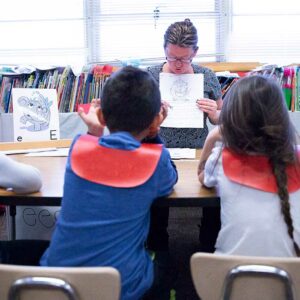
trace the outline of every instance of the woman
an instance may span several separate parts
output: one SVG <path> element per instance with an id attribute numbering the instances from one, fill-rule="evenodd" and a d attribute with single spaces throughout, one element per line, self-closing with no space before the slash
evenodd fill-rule
<path id="1" fill-rule="evenodd" d="M 208 129 L 206 123 L 207 117 L 212 124 L 217 124 L 220 111 L 222 105 L 221 88 L 216 75 L 211 70 L 192 63 L 193 58 L 196 56 L 198 49 L 198 40 L 197 29 L 189 19 L 185 19 L 184 21 L 176 22 L 170 25 L 167 29 L 164 36 L 164 49 L 166 57 L 166 62 L 156 66 L 149 67 L 148 70 L 159 84 L 159 75 L 161 72 L 177 74 L 203 74 L 204 80 L 204 98 L 196 100 L 198 108 L 204 112 L 204 128 L 179 128 L 161 127 L 160 134 L 165 143 L 166 147 L 173 148 L 202 148 L 205 140 L 208 134 Z M 169 209 L 161 207 L 152 207 L 151 214 L 151 225 L 148 240 L 148 248 L 155 251 L 168 251 L 168 235 L 167 231 L 168 223 Z M 218 208 L 205 208 L 203 211 L 203 217 L 201 223 L 201 231 L 200 240 L 202 251 L 213 252 L 215 242 L 220 226 L 220 212 Z"/>
<path id="2" fill-rule="evenodd" d="M 220 110 L 222 105 L 221 92 L 221 88 L 217 78 L 213 71 L 192 63 L 193 58 L 196 56 L 198 49 L 197 43 L 198 43 L 197 29 L 188 18 L 183 21 L 174 23 L 169 26 L 164 35 L 164 49 L 166 57 L 166 62 L 155 66 L 149 67 L 148 70 L 159 84 L 159 73 L 163 72 L 177 74 L 204 74 L 204 98 L 197 100 L 197 107 L 205 113 L 204 120 L 204 128 L 172 128 L 162 127 L 160 133 L 167 147 L 186 148 L 202 148 L 208 133 L 206 122 L 207 116 L 212 124 L 217 124 Z"/>

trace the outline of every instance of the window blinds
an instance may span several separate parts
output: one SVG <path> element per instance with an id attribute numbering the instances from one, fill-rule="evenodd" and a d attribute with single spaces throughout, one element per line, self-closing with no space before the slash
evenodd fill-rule
<path id="1" fill-rule="evenodd" d="M 0 64 L 44 64 L 65 65 L 69 64 L 73 65 L 80 64 L 81 66 L 85 63 L 86 49 L 85 33 L 84 0 L 53 0 L 49 1 L 41 0 L 10 0 L 1 2 L 0 19 L 0 34 L 2 41 L 0 44 Z"/>
<path id="2" fill-rule="evenodd" d="M 226 61 L 258 61 L 264 63 L 268 63 L 285 64 L 300 62 L 300 28 L 299 24 L 300 10 L 299 0 L 288 0 L 282 1 L 264 0 L 266 1 L 256 0 L 249 1 L 243 0 L 232 0 L 231 13 L 231 22 L 230 30 L 227 42 Z"/>
<path id="3" fill-rule="evenodd" d="M 2 2 L 0 13 L 0 64 L 25 64 L 70 65 L 79 69 L 86 63 L 120 61 L 131 59 L 140 59 L 144 64 L 155 63 L 164 59 L 163 42 L 163 35 L 166 29 L 171 23 L 189 18 L 198 29 L 199 39 L 199 49 L 196 61 L 256 61 L 268 63 L 286 64 L 300 61 L 300 28 L 299 24 L 300 6 L 297 0 L 273 1 L 247 0 L 156 0 L 152 1 L 132 0 L 123 1 L 119 0 L 11 0 Z"/>
<path id="4" fill-rule="evenodd" d="M 130 0 L 126 1 L 118 0 L 87 0 L 86 5 L 87 20 L 89 24 L 87 27 L 92 28 L 92 34 L 88 35 L 88 43 L 89 47 L 88 62 L 117 61 L 121 61 L 129 59 L 138 59 L 145 63 L 164 59 L 163 42 L 163 36 L 165 31 L 170 24 L 177 21 L 183 21 L 186 17 L 190 19 L 198 29 L 199 41 L 199 49 L 198 53 L 201 60 L 209 60 L 211 61 L 220 60 L 224 54 L 221 48 L 224 28 L 223 24 L 224 12 L 224 8 L 223 1 L 217 0 L 170 0 L 152 1 Z"/>

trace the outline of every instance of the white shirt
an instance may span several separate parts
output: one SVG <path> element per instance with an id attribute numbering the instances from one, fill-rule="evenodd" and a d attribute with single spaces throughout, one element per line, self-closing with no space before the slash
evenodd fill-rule
<path id="1" fill-rule="evenodd" d="M 17 162 L 0 152 L 0 187 L 13 190 L 17 193 L 29 193 L 38 191 L 41 188 L 42 184 L 40 171 L 36 168 L 32 166 Z"/>
<path id="2" fill-rule="evenodd" d="M 216 253 L 223 254 L 247 255 L 256 256 L 296 256 L 292 241 L 288 234 L 288 229 L 281 212 L 280 200 L 277 194 L 254 189 L 234 182 L 227 178 L 224 173 L 222 164 L 221 147 L 215 147 L 208 159 L 205 165 L 204 182 L 207 187 L 215 187 L 221 199 L 221 229 L 218 236 L 216 244 Z M 290 193 L 290 200 L 291 212 L 294 228 L 294 238 L 300 247 L 300 190 Z"/>

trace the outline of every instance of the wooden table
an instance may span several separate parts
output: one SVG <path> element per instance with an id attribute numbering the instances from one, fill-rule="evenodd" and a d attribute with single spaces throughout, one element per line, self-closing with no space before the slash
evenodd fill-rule
<path id="1" fill-rule="evenodd" d="M 63 193 L 63 186 L 65 167 L 67 157 L 32 157 L 21 155 L 13 155 L 12 158 L 20 162 L 26 163 L 36 167 L 41 171 L 43 185 L 41 191 L 39 192 L 26 195 L 18 195 L 13 192 L 10 192 L 0 188 L 0 204 L 10 205 L 43 206 L 58 206 L 61 204 L 61 200 Z M 208 189 L 204 187 L 198 182 L 197 173 L 198 160 L 176 160 L 175 163 L 177 167 L 179 178 L 178 183 L 175 185 L 173 193 L 167 198 L 158 199 L 157 205 L 168 206 L 215 206 L 219 205 L 219 199 L 216 195 L 214 189 Z"/>
<path id="2" fill-rule="evenodd" d="M 15 234 L 14 220 L 16 212 L 16 206 L 60 206 L 63 193 L 63 187 L 65 168 L 67 157 L 35 157 L 25 156 L 21 154 L 10 156 L 17 161 L 29 164 L 38 168 L 41 172 L 43 185 L 40 192 L 24 195 L 19 195 L 13 192 L 0 188 L 0 204 L 8 205 L 10 208 L 10 214 L 13 219 L 13 226 L 12 231 L 13 237 Z M 179 179 L 172 194 L 167 197 L 157 199 L 154 205 L 174 207 L 198 207 L 219 206 L 219 197 L 217 197 L 214 189 L 207 189 L 200 184 L 197 177 L 197 172 L 198 160 L 174 160 L 178 171 Z M 46 143 L 46 147 L 68 147 L 71 141 L 57 141 L 52 143 Z M 23 148 L 19 146 L 15 147 L 14 143 L 1 143 L 0 150 L 20 149 L 24 149 L 24 144 L 22 143 Z M 38 142 L 34 143 L 28 143 L 27 148 L 40 148 L 45 147 L 45 143 Z"/>
<path id="3" fill-rule="evenodd" d="M 43 186 L 40 192 L 34 193 L 27 195 L 18 195 L 13 192 L 9 192 L 0 188 L 0 204 L 13 205 L 59 206 L 61 202 L 63 191 L 64 172 L 65 172 L 66 157 L 33 157 L 20 155 L 12 155 L 11 157 L 20 162 L 26 163 L 34 166 L 41 170 Z M 219 206 L 219 199 L 216 195 L 214 189 L 208 189 L 200 185 L 197 176 L 197 170 L 198 160 L 175 160 L 179 177 L 178 183 L 175 185 L 173 193 L 169 197 L 156 200 L 157 205 L 168 206 Z M 19 143 L 0 143 L 0 151 L 18 149 L 29 149 L 51 147 L 61 148 L 70 146 L 71 140 L 55 140 L 53 141 L 27 142 Z M 197 155 L 199 158 L 199 151 Z"/>

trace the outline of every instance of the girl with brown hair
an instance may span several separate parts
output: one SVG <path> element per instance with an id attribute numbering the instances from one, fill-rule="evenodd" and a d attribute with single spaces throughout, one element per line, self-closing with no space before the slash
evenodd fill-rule
<path id="1" fill-rule="evenodd" d="M 221 199 L 221 227 L 216 244 L 216 253 L 244 255 L 267 256 L 299 256 L 300 234 L 300 166 L 299 162 L 300 150 L 296 144 L 297 134 L 290 121 L 287 109 L 281 89 L 274 80 L 258 76 L 251 76 L 239 80 L 231 89 L 225 98 L 220 116 L 220 126 L 209 133 L 201 155 L 198 173 L 199 179 L 206 187 L 216 187 Z"/>

